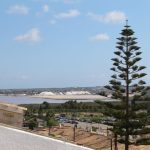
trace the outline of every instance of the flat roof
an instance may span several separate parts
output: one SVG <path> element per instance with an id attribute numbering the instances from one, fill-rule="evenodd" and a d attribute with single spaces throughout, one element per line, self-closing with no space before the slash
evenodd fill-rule
<path id="1" fill-rule="evenodd" d="M 27 132 L 20 130 L 7 127 L 1 126 L 0 124 L 0 147 L 4 150 L 94 150 L 92 149 L 80 146 L 66 142 L 58 140 L 51 138 L 38 135 Z"/>

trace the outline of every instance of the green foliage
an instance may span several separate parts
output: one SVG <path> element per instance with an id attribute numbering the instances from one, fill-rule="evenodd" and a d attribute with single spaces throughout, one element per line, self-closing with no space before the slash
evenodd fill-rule
<path id="1" fill-rule="evenodd" d="M 58 125 L 57 124 L 56 120 L 53 118 L 51 118 L 47 120 L 47 126 L 50 127 Z"/>
<path id="2" fill-rule="evenodd" d="M 107 97 L 107 95 L 105 91 L 102 91 L 97 94 L 103 96 Z"/>
<path id="3" fill-rule="evenodd" d="M 142 58 L 140 56 L 142 53 L 137 45 L 136 38 L 132 35 L 134 35 L 134 31 L 130 28 L 127 24 L 121 32 L 121 37 L 117 38 L 118 42 L 116 47 L 117 49 L 114 53 L 116 57 L 112 59 L 113 63 L 113 67 L 110 69 L 115 73 L 111 76 L 112 80 L 109 81 L 110 85 L 105 87 L 107 88 L 113 92 L 112 97 L 113 98 L 118 99 L 121 101 L 116 104 L 108 103 L 101 103 L 105 109 L 102 110 L 104 114 L 110 116 L 115 117 L 116 121 L 114 124 L 113 131 L 115 134 L 120 135 L 121 139 L 120 140 L 125 142 L 125 150 L 128 150 L 129 140 L 129 135 L 133 136 L 135 134 L 139 134 L 139 136 L 148 124 L 148 120 L 146 119 L 148 115 L 148 109 L 143 102 L 139 102 L 144 99 L 144 95 L 146 94 L 146 88 L 143 86 L 147 83 L 146 82 L 139 79 L 147 75 L 142 71 L 147 67 L 143 66 L 139 66 L 139 62 Z M 128 94 L 132 94 L 135 96 L 131 98 L 130 98 Z M 146 129 L 147 133 L 150 133 L 150 131 Z M 136 84 L 134 83 L 137 82 Z"/>
<path id="4" fill-rule="evenodd" d="M 137 139 L 136 145 L 142 145 L 140 144 L 145 145 L 150 145 L 150 140 L 146 138 L 142 138 L 138 140 Z"/>
<path id="5" fill-rule="evenodd" d="M 25 117 L 29 117 L 29 116 L 37 114 L 40 119 L 45 119 L 45 114 L 49 113 L 47 112 L 58 113 L 62 113 L 73 112 L 71 113 L 80 112 L 100 112 L 100 108 L 102 107 L 97 104 L 93 102 L 94 103 L 85 103 L 81 102 L 77 103 L 76 101 L 72 100 L 70 100 L 65 103 L 61 104 L 56 104 L 48 103 L 48 107 L 49 108 L 45 107 L 45 103 L 44 106 L 42 102 L 42 104 L 23 104 L 20 106 L 26 107 L 28 110 L 25 116 Z"/>
<path id="6" fill-rule="evenodd" d="M 92 131 L 95 132 L 96 132 L 98 128 L 93 126 L 92 127 Z"/>
<path id="7" fill-rule="evenodd" d="M 53 118 L 55 114 L 54 111 L 50 110 L 49 109 L 46 113 L 46 117 L 47 119 L 52 118 Z"/>
<path id="8" fill-rule="evenodd" d="M 102 117 L 96 116 L 91 118 L 91 122 L 100 123 L 102 119 Z"/>
<path id="9" fill-rule="evenodd" d="M 29 129 L 33 130 L 36 126 L 37 128 L 37 123 L 36 119 L 33 119 L 29 120 L 28 124 L 29 122 Z"/>
<path id="10" fill-rule="evenodd" d="M 57 124 L 56 120 L 53 118 L 48 118 L 47 121 L 47 125 L 49 128 L 49 134 L 50 136 L 50 131 L 52 127 L 52 126 L 56 126 Z"/>

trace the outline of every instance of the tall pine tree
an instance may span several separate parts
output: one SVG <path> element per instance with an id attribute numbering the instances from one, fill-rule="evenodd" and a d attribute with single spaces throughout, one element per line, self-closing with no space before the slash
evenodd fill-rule
<path id="1" fill-rule="evenodd" d="M 137 38 L 134 37 L 134 32 L 128 24 L 127 20 L 126 24 L 121 32 L 121 37 L 117 38 L 118 42 L 116 47 L 117 49 L 114 53 L 116 57 L 111 59 L 113 62 L 113 68 L 110 69 L 115 73 L 111 76 L 110 85 L 105 87 L 113 92 L 112 97 L 113 98 L 118 99 L 121 101 L 115 104 L 111 103 L 102 103 L 104 107 L 103 112 L 105 115 L 114 117 L 116 120 L 114 124 L 113 125 L 113 130 L 114 134 L 119 136 L 119 137 L 125 144 L 125 150 L 128 150 L 131 139 L 133 139 L 137 142 L 141 142 L 143 137 L 142 134 L 149 133 L 150 131 L 148 124 L 149 123 L 147 117 L 148 116 L 147 109 L 147 103 L 143 101 L 139 102 L 144 99 L 144 97 L 146 89 L 144 85 L 146 84 L 145 81 L 144 81 L 140 79 L 146 75 L 146 74 L 141 71 L 147 67 L 143 66 L 139 66 L 139 62 L 141 59 L 140 55 L 141 55 L 140 47 L 137 46 L 137 41 L 136 43 Z M 149 139 L 144 139 L 145 141 L 149 141 Z M 141 135 L 139 136 L 136 135 Z"/>

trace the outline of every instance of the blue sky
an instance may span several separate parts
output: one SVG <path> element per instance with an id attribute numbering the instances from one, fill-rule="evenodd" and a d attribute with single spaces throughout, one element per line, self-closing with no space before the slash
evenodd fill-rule
<path id="1" fill-rule="evenodd" d="M 110 60 L 114 55 L 113 54 L 116 44 L 116 39 L 118 36 L 125 23 L 126 18 L 129 18 L 129 23 L 135 32 L 135 35 L 138 39 L 138 46 L 142 47 L 141 51 L 143 51 L 141 64 L 147 66 L 146 72 L 148 75 L 145 79 L 149 85 L 150 83 L 150 65 L 149 61 L 150 51 L 149 37 L 150 33 L 149 26 L 150 28 L 150 22 L 148 17 L 150 14 L 150 1 L 146 0 L 139 1 L 135 0 L 130 1 L 130 0 L 123 1 L 119 0 L 27 0 L 23 1 L 17 0 L 4 0 L 0 2 L 0 13 L 1 23 L 0 32 L 1 36 L 0 41 L 0 88 L 23 88 L 48 87 L 93 86 L 97 86 L 106 85 L 110 79 L 111 72 L 109 68 L 113 65 Z"/>

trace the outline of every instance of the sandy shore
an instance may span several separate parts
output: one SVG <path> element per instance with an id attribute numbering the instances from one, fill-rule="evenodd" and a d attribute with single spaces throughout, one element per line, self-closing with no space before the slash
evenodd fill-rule
<path id="1" fill-rule="evenodd" d="M 102 100 L 107 101 L 112 101 L 112 99 L 102 96 L 98 95 L 44 95 L 46 96 L 42 95 L 43 96 L 39 95 L 35 95 L 31 97 L 42 98 L 50 99 L 63 100 L 100 100 L 104 101 Z"/>

